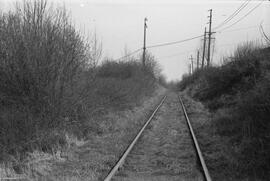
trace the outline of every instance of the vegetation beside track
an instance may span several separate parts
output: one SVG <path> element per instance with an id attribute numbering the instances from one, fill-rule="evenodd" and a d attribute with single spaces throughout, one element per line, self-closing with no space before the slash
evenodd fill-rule
<path id="1" fill-rule="evenodd" d="M 109 59 L 100 64 L 101 50 L 100 43 L 95 40 L 85 38 L 83 34 L 75 29 L 68 12 L 63 8 L 49 7 L 46 1 L 36 0 L 16 4 L 13 10 L 9 12 L 1 12 L 0 17 L 0 172 L 1 176 L 6 176 L 12 173 L 20 174 L 29 169 L 29 163 L 33 163 L 31 167 L 41 160 L 40 155 L 57 155 L 58 150 L 67 149 L 80 140 L 86 139 L 92 135 L 101 135 L 113 128 L 103 124 L 111 112 L 129 110 L 142 103 L 143 98 L 148 97 L 153 94 L 157 87 L 160 74 L 160 70 L 153 57 L 147 53 L 146 60 L 146 66 L 142 66 L 140 58 L 129 58 L 128 60 L 115 62 Z M 43 154 L 32 154 L 36 151 Z M 32 157 L 38 159 L 33 162 Z M 4 172 L 3 168 L 9 169 Z"/>
<path id="2" fill-rule="evenodd" d="M 91 180 L 93 181 L 102 180 L 106 177 L 110 170 L 120 157 L 142 127 L 164 95 L 166 90 L 162 87 L 159 87 L 151 96 L 147 96 L 142 100 L 144 101 L 131 109 L 119 110 L 112 110 L 103 116 L 103 120 L 99 121 L 103 134 L 90 134 L 85 143 L 81 146 L 71 148 L 67 154 L 67 158 L 65 162 L 57 161 L 52 167 L 52 171 L 47 174 L 45 172 L 46 180 L 67 180 L 71 179 L 78 180 Z"/>
<path id="3" fill-rule="evenodd" d="M 206 150 L 211 151 L 218 149 L 218 154 L 211 158 L 209 163 L 211 168 L 224 175 L 229 174 L 235 175 L 235 177 L 248 177 L 254 179 L 265 179 L 269 178 L 270 162 L 270 121 L 269 123 L 270 115 L 270 52 L 270 48 L 262 48 L 251 43 L 245 45 L 239 46 L 232 57 L 226 59 L 226 63 L 217 67 L 211 67 L 197 70 L 191 75 L 185 75 L 180 83 L 177 85 L 179 90 L 184 90 L 192 97 L 202 102 L 209 110 L 212 114 L 212 118 L 208 120 L 208 125 L 212 130 L 206 129 L 209 131 L 208 136 L 219 140 L 214 147 L 210 146 Z"/>

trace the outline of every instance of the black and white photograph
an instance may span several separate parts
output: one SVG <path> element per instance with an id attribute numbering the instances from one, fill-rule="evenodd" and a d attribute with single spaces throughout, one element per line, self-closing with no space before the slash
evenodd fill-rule
<path id="1" fill-rule="evenodd" d="M 0 181 L 270 181 L 270 0 L 0 0 Z"/>

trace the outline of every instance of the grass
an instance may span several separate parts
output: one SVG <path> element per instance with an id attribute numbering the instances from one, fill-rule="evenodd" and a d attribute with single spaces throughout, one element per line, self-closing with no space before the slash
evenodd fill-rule
<path id="1" fill-rule="evenodd" d="M 213 180 L 225 181 L 229 180 L 238 181 L 246 180 L 244 179 L 240 179 L 235 176 L 236 168 L 231 164 L 234 160 L 228 155 L 229 149 L 226 144 L 229 140 L 228 137 L 223 137 L 219 135 L 214 124 L 212 123 L 213 119 L 212 115 L 206 107 L 200 102 L 195 101 L 184 93 L 183 93 L 182 97 L 190 120 L 193 128 L 201 150 L 208 169 L 210 173 L 210 175 Z"/>
<path id="2" fill-rule="evenodd" d="M 146 96 L 144 100 L 140 104 L 136 106 L 131 109 L 112 111 L 105 115 L 101 116 L 102 118 L 101 127 L 103 134 L 98 135 L 94 134 L 89 135 L 87 142 L 83 145 L 79 147 L 74 147 L 73 153 L 75 158 L 64 162 L 57 163 L 54 168 L 58 168 L 52 170 L 54 171 L 47 176 L 50 177 L 54 180 L 63 180 L 66 178 L 74 178 L 74 180 L 83 180 L 87 179 L 92 178 L 93 181 L 103 179 L 125 149 L 144 123 L 144 122 L 148 117 L 154 107 L 152 106 L 159 102 L 165 91 L 165 89 L 160 87 L 150 96 Z M 76 170 L 76 172 L 72 171 Z"/>
<path id="3" fill-rule="evenodd" d="M 178 86 L 180 90 L 185 90 L 194 98 L 203 102 L 206 107 L 213 113 L 213 117 L 209 122 L 219 139 L 224 144 L 214 143 L 219 147 L 223 147 L 222 157 L 216 156 L 220 165 L 215 165 L 220 168 L 225 166 L 229 172 L 237 177 L 248 177 L 254 179 L 265 179 L 269 178 L 270 162 L 269 132 L 270 128 L 269 120 L 270 116 L 269 112 L 270 106 L 269 91 L 270 87 L 269 78 L 270 73 L 269 64 L 270 53 L 268 48 L 262 48 L 251 43 L 247 44 L 238 48 L 235 52 L 232 59 L 227 61 L 224 65 L 217 67 L 211 67 L 199 70 L 189 76 L 185 76 Z"/>

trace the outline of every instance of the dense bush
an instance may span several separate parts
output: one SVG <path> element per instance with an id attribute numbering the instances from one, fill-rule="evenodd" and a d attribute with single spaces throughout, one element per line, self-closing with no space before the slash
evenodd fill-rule
<path id="1" fill-rule="evenodd" d="M 97 81 L 100 82 L 97 94 L 103 99 L 111 99 L 116 101 L 109 101 L 116 106 L 114 108 L 119 108 L 126 104 L 130 104 L 132 102 L 137 102 L 136 100 L 144 94 L 147 94 L 153 91 L 154 85 L 157 80 L 152 77 L 154 77 L 150 70 L 150 68 L 144 67 L 136 61 L 122 62 L 113 62 L 107 61 L 102 64 L 98 69 L 97 74 Z"/>
<path id="2" fill-rule="evenodd" d="M 221 67 L 209 67 L 202 70 L 198 70 L 193 74 L 189 76 L 184 76 L 180 84 L 180 88 L 183 89 L 188 85 L 196 83 L 196 90 L 195 97 L 201 100 L 209 100 L 213 99 L 218 98 L 222 95 L 227 94 L 231 95 L 235 94 L 239 92 L 246 91 L 253 87 L 257 80 L 261 75 L 261 61 L 260 63 L 261 56 L 257 52 L 257 50 L 254 50 L 253 55 L 250 51 L 251 47 L 247 46 L 247 47 L 240 48 L 236 51 L 235 55 L 234 60 L 229 62 Z M 247 54 L 242 53 L 248 51 L 245 49 L 249 50 Z"/>
<path id="3" fill-rule="evenodd" d="M 46 1 L 36 1 L 32 2 L 24 1 L 24 4 L 16 4 L 15 10 L 11 12 L 1 14 L 0 19 L 0 104 L 1 114 L 0 121 L 1 127 L 0 140 L 1 148 L 7 152 L 23 152 L 15 149 L 22 147 L 29 141 L 39 140 L 38 131 L 42 129 L 53 128 L 60 126 L 64 116 L 72 107 L 66 104 L 67 97 L 70 97 L 71 90 L 75 83 L 76 78 L 88 65 L 89 45 L 74 28 L 71 24 L 65 9 L 49 9 Z"/>
<path id="4" fill-rule="evenodd" d="M 233 148 L 231 153 L 226 153 L 238 161 L 234 163 L 240 172 L 249 175 L 256 175 L 259 177 L 269 177 L 270 159 L 270 149 L 269 145 L 270 137 L 270 94 L 269 57 L 269 49 L 256 47 L 250 44 L 237 48 L 232 59 L 220 67 L 210 67 L 196 72 L 192 75 L 183 77 L 182 81 L 179 85 L 179 89 L 188 89 L 190 94 L 195 98 L 203 101 L 210 110 L 214 111 L 214 119 L 213 123 L 218 133 L 225 137 L 230 137 L 230 141 L 228 147 Z"/>
<path id="5" fill-rule="evenodd" d="M 14 10 L 0 15 L 0 161 L 6 160 L 11 161 L 15 155 L 17 160 L 23 158 L 24 153 L 39 149 L 43 151 L 52 151 L 56 147 L 65 145 L 65 132 L 70 132 L 80 137 L 86 136 L 92 132 L 99 132 L 98 122 L 107 111 L 113 109 L 123 110 L 139 102 L 143 96 L 153 93 L 156 83 L 153 66 L 142 67 L 137 61 L 123 62 L 106 62 L 97 66 L 97 52 L 93 52 L 97 42 L 88 41 L 73 26 L 65 9 L 48 7 L 47 2 L 42 0 L 26 1 L 22 4 L 17 4 Z"/>
<path id="6" fill-rule="evenodd" d="M 269 146 L 270 138 L 270 77 L 266 77 L 257 83 L 255 87 L 246 93 L 242 94 L 236 105 L 238 115 L 234 115 L 242 125 L 239 125 L 239 129 L 241 129 L 242 137 L 243 141 L 239 147 L 238 153 L 241 159 L 241 163 L 244 165 L 247 171 L 256 170 L 257 174 L 265 177 L 269 177 L 270 164 L 270 154 L 269 156 L 270 148 L 270 144 Z"/>
<path id="7" fill-rule="evenodd" d="M 112 78 L 127 79 L 133 77 L 138 72 L 135 72 L 139 70 L 142 68 L 141 65 L 135 62 L 121 62 L 109 61 L 105 61 L 99 69 L 97 75 L 98 77 L 107 78 Z"/>

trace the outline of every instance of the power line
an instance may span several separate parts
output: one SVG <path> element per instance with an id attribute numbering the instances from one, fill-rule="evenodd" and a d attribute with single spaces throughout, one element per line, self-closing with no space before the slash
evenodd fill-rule
<path id="1" fill-rule="evenodd" d="M 141 50 L 143 49 L 141 48 L 139 49 L 138 49 L 128 54 L 117 59 L 114 60 L 116 61 L 129 57 L 134 54 L 140 51 Z"/>
<path id="2" fill-rule="evenodd" d="M 262 0 L 261 3 L 258 4 L 247 13 L 238 20 L 229 26 L 226 27 L 219 31 L 222 32 L 224 30 L 229 28 L 233 26 L 242 20 L 250 14 L 256 9 L 264 2 Z"/>
<path id="3" fill-rule="evenodd" d="M 222 44 L 217 47 L 223 47 L 230 46 L 235 45 L 233 46 L 240 44 L 238 43 L 233 43 L 229 44 Z"/>
<path id="4" fill-rule="evenodd" d="M 249 29 L 254 29 L 259 27 L 259 25 L 255 26 L 251 26 L 243 28 L 234 29 L 227 31 L 223 31 L 222 33 L 232 32 L 244 30 Z M 217 33 L 221 33 L 221 31 L 217 31 Z"/>
<path id="5" fill-rule="evenodd" d="M 173 42 L 164 43 L 150 46 L 149 46 L 145 48 L 149 48 L 147 49 L 159 47 L 166 46 L 176 44 L 182 43 L 188 41 L 202 37 L 204 35 L 199 35 L 201 36 L 198 36 L 190 38 L 177 41 Z M 117 59 L 114 59 L 117 61 L 128 57 L 140 51 L 141 50 L 143 50 L 143 48 L 139 48 L 141 49 L 138 49 L 129 54 L 124 56 Z"/>
<path id="6" fill-rule="evenodd" d="M 202 35 L 198 36 L 191 38 L 178 41 L 174 42 L 167 43 L 155 45 L 146 47 L 147 48 L 155 48 L 160 46 L 164 46 L 176 44 L 184 42 L 195 39 L 199 38 L 204 36 L 205 35 Z M 248 29 L 254 28 L 258 28 L 260 26 L 250 26 L 248 27 L 235 29 L 228 31 L 217 31 L 220 33 L 222 32 L 223 33 L 237 31 Z M 166 56 L 158 58 L 160 59 L 163 58 L 167 58 L 174 57 L 180 55 L 184 55 L 182 54 L 188 53 L 194 50 L 189 50 L 191 51 L 187 51 L 179 53 Z M 116 61 L 119 60 L 126 58 L 138 52 L 144 48 L 139 48 L 141 49 L 138 49 L 132 52 L 127 55 L 121 57 L 117 59 L 115 59 Z M 233 44 L 222 44 L 224 45 L 220 45 L 219 47 L 224 46 L 235 45 Z M 270 25 L 269 23 L 268 27 Z M 266 24 L 265 26 L 267 26 Z M 202 57 L 201 55 L 200 57 Z"/>
<path id="7" fill-rule="evenodd" d="M 251 0 L 247 0 L 239 6 L 232 14 L 221 23 L 217 26 L 213 29 L 216 29 L 223 26 L 233 19 L 236 15 L 237 15 L 248 5 Z"/>
<path id="8" fill-rule="evenodd" d="M 270 42 L 270 39 L 269 38 L 264 31 L 262 24 L 263 23 L 261 23 L 259 28 L 260 32 L 262 35 L 262 37 L 267 41 L 265 42 Z"/>
<path id="9" fill-rule="evenodd" d="M 190 50 L 188 51 L 187 51 L 179 53 L 169 55 L 161 57 L 158 57 L 158 59 L 161 59 L 174 57 L 187 54 L 192 52 L 196 50 Z M 235 43 L 231 44 L 222 44 L 217 47 L 223 47 L 228 46 L 237 45 L 240 43 Z M 213 48 L 215 45 L 215 47 L 218 45 L 214 44 Z M 202 58 L 201 54 L 200 57 Z"/>
<path id="10" fill-rule="evenodd" d="M 153 48 L 165 46 L 169 46 L 170 45 L 182 43 L 188 41 L 199 38 L 204 37 L 204 35 L 199 35 L 201 36 L 197 36 L 190 38 L 181 40 L 173 42 L 169 42 L 155 45 L 152 45 L 145 48 Z M 228 31 L 224 31 L 222 30 L 218 31 L 219 33 L 223 32 L 221 33 L 230 32 L 237 31 L 247 29 L 256 28 L 259 26 L 250 26 L 248 27 L 247 27 L 235 29 Z M 119 60 L 126 58 L 138 52 L 144 48 L 140 48 L 132 52 L 127 55 L 121 57 L 117 59 L 115 59 L 116 61 Z M 173 57 L 179 55 L 181 55 L 185 53 L 191 52 L 192 51 L 188 51 L 180 53 L 167 56 L 163 57 L 160 58 L 166 58 Z M 256 7 L 254 8 L 252 9 L 254 10 L 256 8 L 258 8 Z M 261 3 L 257 5 L 257 6 L 261 4 Z M 248 13 L 251 13 L 252 11 L 251 9 L 251 12 Z"/>
<path id="11" fill-rule="evenodd" d="M 188 41 L 199 38 L 205 36 L 203 35 L 199 35 L 201 36 L 197 36 L 190 38 L 177 41 L 165 43 L 154 45 L 146 47 L 146 48 L 151 49 L 149 48 L 154 48 L 158 47 L 167 46 L 171 45 L 176 44 L 182 43 Z"/>
<path id="12" fill-rule="evenodd" d="M 169 58 L 181 55 L 187 54 L 195 50 L 190 50 L 188 51 L 182 52 L 169 55 L 164 56 L 162 57 L 158 57 L 158 59 L 162 59 Z"/>
<path id="13" fill-rule="evenodd" d="M 228 33 L 233 32 L 240 31 L 248 29 L 255 29 L 260 28 L 260 25 L 255 25 L 257 26 L 242 27 L 244 28 L 233 29 L 228 31 L 218 31 L 215 33 Z M 263 26 L 269 26 L 270 24 L 266 24 Z"/>
<path id="14" fill-rule="evenodd" d="M 247 0 L 239 6 L 232 14 L 221 23 L 214 28 L 215 29 L 216 29 L 223 26 L 233 19 L 236 15 L 240 13 L 248 4 L 251 0 Z"/>

